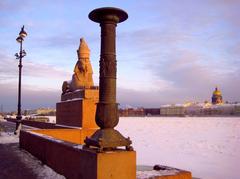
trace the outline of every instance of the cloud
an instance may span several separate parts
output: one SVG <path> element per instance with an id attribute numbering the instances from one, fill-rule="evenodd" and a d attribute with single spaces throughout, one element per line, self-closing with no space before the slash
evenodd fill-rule
<path id="1" fill-rule="evenodd" d="M 231 72 L 224 76 L 223 80 L 221 82 L 222 90 L 224 97 L 223 95 L 223 100 L 227 101 L 231 101 L 233 102 L 237 101 L 240 102 L 240 89 L 239 91 L 240 85 L 240 77 L 239 79 L 240 74 L 240 70 L 239 68 L 235 71 Z"/>
<path id="2" fill-rule="evenodd" d="M 224 2 L 212 1 L 182 1 L 180 6 L 176 1 L 171 2 L 161 1 L 144 6 L 144 11 L 151 12 L 151 16 L 148 16 L 148 21 L 152 21 L 151 26 L 147 26 L 147 22 L 141 22 L 142 26 L 139 26 L 137 30 L 122 33 L 120 34 L 121 42 L 121 48 L 126 47 L 121 53 L 126 53 L 126 57 L 131 56 L 132 64 L 140 63 L 141 67 L 135 65 L 131 68 L 141 68 L 141 73 L 152 72 L 148 80 L 152 81 L 152 85 L 159 86 L 163 83 L 169 85 L 163 90 L 149 90 L 148 95 L 143 93 L 138 95 L 145 97 L 146 104 L 151 98 L 153 102 L 159 97 L 160 101 L 176 101 L 196 100 L 200 101 L 209 100 L 213 89 L 217 84 L 225 93 L 225 99 L 234 100 L 240 100 L 240 96 L 237 90 L 240 86 L 236 77 L 239 73 L 239 60 L 240 56 L 239 51 L 240 38 L 239 31 L 239 25 L 234 23 L 239 16 L 239 1 Z M 135 60 L 130 54 L 135 52 Z M 129 96 L 134 96 L 132 90 Z M 157 98 L 152 99 L 152 95 Z M 141 99 L 133 98 L 138 101 Z M 221 3 L 226 3 L 225 6 Z"/>
<path id="3" fill-rule="evenodd" d="M 74 48 L 76 46 L 74 46 L 77 38 L 78 40 L 79 38 L 80 37 L 67 33 L 61 33 L 63 34 L 54 35 L 46 37 L 36 37 L 36 39 L 35 39 L 38 43 L 38 45 L 40 45 L 44 47 L 57 48 L 61 48 L 70 47 Z"/>
<path id="4" fill-rule="evenodd" d="M 45 89 L 38 90 L 33 86 L 22 86 L 22 110 L 27 109 L 35 109 L 41 107 L 55 107 L 56 102 L 60 101 L 61 90 L 43 90 Z M 2 84 L 0 83 L 1 92 L 0 95 L 0 100 L 1 98 L 0 104 L 2 104 L 4 109 L 4 111 L 16 111 L 17 107 L 17 86 L 16 84 L 8 83 Z"/>
<path id="5" fill-rule="evenodd" d="M 29 60 L 27 61 L 23 61 L 23 68 L 24 76 L 36 77 L 49 78 L 55 79 L 56 78 L 63 78 L 70 77 L 71 75 L 71 73 L 67 71 L 60 68 L 58 68 L 52 65 L 38 63 L 32 62 Z M 1 61 L 0 62 L 0 82 L 15 78 L 19 77 L 18 76 L 18 66 L 19 60 L 13 58 L 2 54 L 0 54 Z"/>
<path id="6" fill-rule="evenodd" d="M 0 64 L 0 82 L 7 81 L 5 80 L 10 80 L 16 78 L 17 74 L 18 74 L 17 71 L 17 60 L 12 60 L 14 59 L 10 58 L 7 56 L 0 53 L 0 59 L 1 57 Z"/>
<path id="7" fill-rule="evenodd" d="M 183 103 L 187 101 L 197 101 L 201 102 L 201 98 L 197 96 L 193 97 L 194 96 L 188 96 L 186 95 L 190 92 L 186 90 L 184 94 L 183 91 L 179 91 L 171 89 L 170 89 L 166 91 L 168 92 L 159 90 L 149 91 L 144 91 L 129 89 L 122 88 L 118 88 L 117 93 L 117 101 L 120 105 L 122 107 L 129 105 L 135 107 L 148 107 L 146 108 L 155 107 L 160 107 L 160 105 L 165 104 L 170 104 Z M 210 100 L 211 95 L 211 91 L 210 91 L 208 96 L 207 97 L 203 99 Z"/>
<path id="8" fill-rule="evenodd" d="M 51 78 L 55 79 L 56 78 L 63 78 L 63 79 L 70 76 L 71 74 L 71 73 L 62 69 L 56 67 L 52 65 L 43 64 L 30 62 L 28 61 L 29 62 L 25 62 L 24 67 L 25 67 L 24 72 L 26 76 L 36 77 Z"/>
<path id="9" fill-rule="evenodd" d="M 27 61 L 23 63 L 22 89 L 22 109 L 32 109 L 40 107 L 55 107 L 55 103 L 60 100 L 61 88 L 61 84 L 63 80 L 70 78 L 70 73 L 63 70 L 50 65 L 34 63 Z M 13 59 L 7 56 L 0 54 L 1 58 L 0 65 L 0 86 L 1 90 L 0 97 L 0 102 L 3 106 L 5 111 L 11 111 L 16 110 L 17 103 L 18 71 L 18 60 Z M 28 80 L 30 77 L 30 83 Z"/>
<path id="10" fill-rule="evenodd" d="M 14 0 L 16 1 L 8 0 L 3 0 L 1 1 L 0 2 L 0 11 L 3 12 L 13 12 L 18 11 L 23 8 L 24 8 L 27 2 L 26 0 Z"/>
<path id="11" fill-rule="evenodd" d="M 194 100 L 203 101 L 210 98 L 216 84 L 223 91 L 224 99 L 239 100 L 239 81 L 240 35 L 239 12 L 240 0 L 210 0 L 202 1 L 184 0 L 180 2 L 163 0 L 138 3 L 134 2 L 125 8 L 129 13 L 129 18 L 127 22 L 119 26 L 117 36 L 118 84 L 118 98 L 120 103 L 150 106 L 165 103 L 183 102 L 187 100 Z M 54 89 L 60 89 L 61 81 L 71 78 L 71 73 L 66 68 L 72 69 L 75 62 L 70 65 L 69 58 L 73 59 L 76 55 L 76 49 L 79 44 L 79 33 L 86 35 L 89 45 L 92 50 L 93 59 L 99 59 L 99 27 L 87 19 L 87 13 L 85 8 L 80 16 L 86 15 L 85 19 L 79 19 L 64 9 L 71 9 L 72 4 L 61 3 L 57 11 L 54 11 L 55 5 L 54 3 L 44 5 L 44 14 L 37 9 L 42 2 L 33 2 L 27 1 L 31 7 L 24 11 L 23 16 L 17 16 L 17 21 L 31 22 L 29 26 L 29 38 L 25 45 L 31 44 L 28 50 L 34 58 L 24 62 L 23 73 L 26 80 L 24 85 L 30 85 L 34 89 L 45 89 L 53 84 L 58 83 Z M 4 56 L 0 53 L 0 83 L 4 84 L 17 82 L 18 71 L 17 60 Z M 7 15 L 11 17 L 11 7 L 5 4 L 2 8 Z M 16 4 L 9 1 L 1 1 L 0 6 L 6 2 L 11 5 Z M 96 69 L 95 74 L 98 74 L 98 63 L 93 62 Z M 79 31 L 75 29 L 75 25 L 83 28 Z M 10 43 L 8 49 L 13 49 Z M 36 64 L 35 59 L 41 59 Z M 74 12 L 80 9 L 74 8 Z M 28 17 L 28 13 L 34 15 Z M 68 53 L 68 48 L 72 55 Z M 89 22 L 86 29 L 85 25 Z"/>
<path id="12" fill-rule="evenodd" d="M 192 85 L 196 87 L 201 86 L 209 82 L 208 80 L 214 78 L 214 75 L 210 73 L 214 72 L 214 69 L 211 70 L 211 67 L 207 67 L 201 64 L 201 60 L 202 56 L 192 51 L 184 50 L 180 51 L 175 51 L 175 53 L 171 54 L 168 56 L 166 61 L 161 61 L 161 63 L 156 64 L 156 63 L 152 65 L 152 69 L 155 74 L 164 78 L 173 81 L 175 86 L 181 88 L 185 87 L 186 88 Z M 165 71 L 160 69 L 164 69 L 165 66 Z"/>
<path id="13" fill-rule="evenodd" d="M 18 13 L 23 10 L 28 8 L 29 6 L 28 1 L 26 0 L 13 0 L 15 1 L 9 0 L 1 0 L 0 3 L 0 25 L 3 26 L 7 26 L 15 24 L 15 22 L 12 18 Z"/>

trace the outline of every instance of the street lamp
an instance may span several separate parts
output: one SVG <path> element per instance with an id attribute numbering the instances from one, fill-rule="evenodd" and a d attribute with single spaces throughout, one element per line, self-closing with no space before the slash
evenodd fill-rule
<path id="1" fill-rule="evenodd" d="M 19 59 L 19 66 L 18 64 L 19 70 L 19 74 L 18 91 L 18 107 L 16 121 L 16 129 L 14 133 L 14 134 L 18 134 L 21 128 L 21 121 L 22 117 L 21 112 L 21 80 L 22 64 L 22 58 L 27 55 L 26 54 L 25 50 L 22 49 L 22 44 L 24 40 L 24 39 L 27 35 L 27 34 L 24 30 L 24 25 L 21 29 L 21 30 L 18 37 L 17 36 L 16 41 L 20 43 L 20 49 L 19 53 L 16 53 L 15 55 L 16 59 Z"/>

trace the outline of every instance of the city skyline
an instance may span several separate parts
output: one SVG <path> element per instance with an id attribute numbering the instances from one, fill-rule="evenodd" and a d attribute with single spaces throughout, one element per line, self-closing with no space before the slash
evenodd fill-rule
<path id="1" fill-rule="evenodd" d="M 126 1 L 116 2 L 112 0 L 101 2 L 95 0 L 89 1 L 83 0 L 70 2 L 65 0 L 57 3 L 46 1 L 15 0 L 11 1 L 5 0 L 0 2 L 0 19 L 2 39 L 0 43 L 0 85 L 1 89 L 0 102 L 6 111 L 11 110 L 16 110 L 17 102 L 18 62 L 13 55 L 19 51 L 19 45 L 15 40 L 23 24 L 28 35 L 25 39 L 23 46 L 28 55 L 23 59 L 22 94 L 22 109 L 33 109 L 39 107 L 54 107 L 56 102 L 60 101 L 62 81 L 70 80 L 77 57 L 77 52 L 80 38 L 84 37 L 91 51 L 90 59 L 93 67 L 93 76 L 95 85 L 98 85 L 100 44 L 100 27 L 88 19 L 88 13 L 95 8 L 109 6 L 122 8 L 128 13 L 129 19 L 118 26 L 117 31 L 117 59 L 118 63 L 117 86 L 118 102 L 122 105 L 157 107 L 162 104 L 181 103 L 188 101 L 210 101 L 212 93 L 217 85 L 222 92 L 224 101 L 240 101 L 239 83 L 240 69 L 240 33 L 239 13 L 240 3 L 236 0 L 224 1 L 208 0 L 197 2 L 192 0 L 178 1 L 159 1 L 153 0 L 147 1 Z"/>

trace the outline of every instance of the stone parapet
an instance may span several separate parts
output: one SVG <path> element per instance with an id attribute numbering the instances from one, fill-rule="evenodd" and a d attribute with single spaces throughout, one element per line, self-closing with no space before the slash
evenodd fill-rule
<path id="1" fill-rule="evenodd" d="M 44 132 L 28 131 L 20 131 L 20 147 L 26 150 L 36 157 L 44 163 L 59 173 L 67 178 L 76 179 L 136 179 L 136 151 L 127 151 L 119 150 L 107 152 L 99 153 L 95 151 L 82 149 L 82 145 L 74 143 L 70 143 L 65 141 L 53 138 L 44 134 Z M 61 133 L 64 134 L 65 132 Z"/>
<path id="2" fill-rule="evenodd" d="M 23 119 L 22 122 L 23 125 L 25 125 L 41 129 L 69 129 L 73 128 L 70 126 L 65 126 L 67 125 L 63 126 L 54 124 L 56 123 L 43 122 L 28 120 Z M 6 118 L 6 120 L 12 122 L 16 123 L 16 118 Z"/>

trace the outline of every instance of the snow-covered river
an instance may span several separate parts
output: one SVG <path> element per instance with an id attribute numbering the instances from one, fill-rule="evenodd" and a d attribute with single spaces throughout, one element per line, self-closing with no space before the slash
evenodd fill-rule
<path id="1" fill-rule="evenodd" d="M 206 179 L 239 179 L 240 153 L 240 117 L 189 117 L 184 118 L 176 117 L 121 117 L 117 128 L 125 137 L 129 136 L 133 142 L 133 146 L 137 153 L 137 165 L 152 165 L 157 164 L 166 165 L 191 171 L 194 177 Z M 9 140 L 13 138 L 13 136 L 5 136 L 1 135 L 1 142 L 4 143 L 4 137 Z M 50 121 L 55 123 L 55 117 L 51 117 Z"/>
<path id="2" fill-rule="evenodd" d="M 137 164 L 146 165 L 150 165 L 159 164 L 171 166 L 191 171 L 194 177 L 209 179 L 235 179 L 239 178 L 240 154 L 240 117 L 231 118 L 225 117 L 190 117 L 184 118 L 172 117 L 127 117 L 125 118 L 121 118 L 117 128 L 125 136 L 129 136 L 133 142 L 133 146 L 137 153 Z"/>

